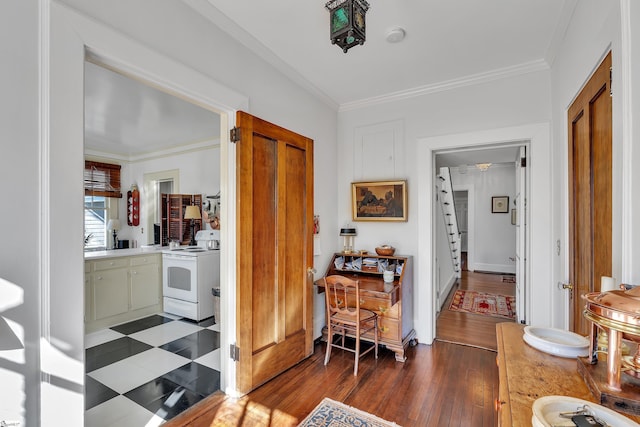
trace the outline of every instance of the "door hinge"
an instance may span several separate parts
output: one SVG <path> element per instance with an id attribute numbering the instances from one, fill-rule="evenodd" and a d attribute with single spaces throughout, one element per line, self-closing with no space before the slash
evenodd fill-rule
<path id="1" fill-rule="evenodd" d="M 239 350 L 240 352 L 239 347 L 234 344 L 230 344 L 230 357 L 233 361 L 238 362 L 239 360 L 240 355 Z"/>
<path id="2" fill-rule="evenodd" d="M 523 157 L 519 160 L 521 160 L 521 164 L 520 166 L 524 168 L 527 166 L 527 158 L 525 157 Z"/>
<path id="3" fill-rule="evenodd" d="M 240 129 L 237 127 L 235 127 L 230 130 L 230 141 L 236 143 L 240 141 Z"/>
<path id="4" fill-rule="evenodd" d="M 613 75 L 612 67 L 610 67 L 609 71 L 609 75 L 610 83 L 609 81 L 610 93 L 610 97 L 613 97 L 613 87 L 612 83 Z"/>

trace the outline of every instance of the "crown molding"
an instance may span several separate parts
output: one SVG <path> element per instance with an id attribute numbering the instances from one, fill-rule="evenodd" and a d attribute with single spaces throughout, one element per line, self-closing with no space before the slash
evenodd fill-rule
<path id="1" fill-rule="evenodd" d="M 181 0 L 187 5 L 202 16 L 210 21 L 256 55 L 282 73 L 292 81 L 300 86 L 309 92 L 322 102 L 334 110 L 338 110 L 340 105 L 308 80 L 257 39 L 227 16 L 207 0 Z"/>
<path id="2" fill-rule="evenodd" d="M 345 103 L 340 105 L 339 112 L 348 111 L 412 98 L 484 83 L 525 74 L 541 71 L 548 70 L 549 66 L 543 59 L 503 68 L 428 85 L 421 86 L 410 89 L 352 102 Z"/>
<path id="3" fill-rule="evenodd" d="M 96 158 L 117 160 L 126 163 L 133 163 L 145 161 L 200 151 L 207 150 L 220 147 L 220 139 L 209 139 L 187 144 L 177 145 L 161 149 L 155 149 L 151 151 L 132 154 L 127 154 L 102 151 L 90 148 L 85 148 L 85 156 Z"/>

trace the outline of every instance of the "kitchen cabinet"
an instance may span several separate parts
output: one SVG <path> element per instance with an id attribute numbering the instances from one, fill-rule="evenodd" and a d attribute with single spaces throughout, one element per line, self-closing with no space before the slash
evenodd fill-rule
<path id="1" fill-rule="evenodd" d="M 130 297 L 131 309 L 135 310 L 155 305 L 159 303 L 161 298 L 161 287 L 157 286 L 161 281 L 161 270 L 158 262 L 156 256 L 148 257 L 135 257 L 131 258 L 130 281 Z"/>
<path id="2" fill-rule="evenodd" d="M 167 246 L 171 240 L 179 241 L 181 245 L 189 245 L 191 238 L 191 220 L 185 220 L 184 217 L 186 206 L 192 205 L 199 206 L 202 214 L 202 201 L 203 199 L 201 194 L 161 194 L 161 221 L 160 226 L 161 246 Z M 194 233 L 204 228 L 202 218 L 193 220 L 194 224 Z"/>
<path id="3" fill-rule="evenodd" d="M 402 362 L 406 360 L 405 352 L 408 344 L 415 344 L 415 332 L 413 328 L 413 285 L 412 256 L 385 256 L 336 253 L 332 258 L 324 276 L 339 275 L 353 279 L 358 280 L 360 284 L 360 307 L 378 313 L 379 339 L 380 344 L 395 352 L 396 360 Z M 383 271 L 390 265 L 394 265 L 394 281 L 386 284 L 383 279 Z M 321 278 L 314 283 L 318 286 L 318 292 L 324 292 L 324 280 Z M 374 337 L 371 333 L 362 338 L 373 343 Z M 322 334 L 326 341 L 326 327 Z"/>
<path id="4" fill-rule="evenodd" d="M 85 322 L 88 322 L 94 320 L 92 307 L 93 295 L 91 283 L 91 276 L 85 269 L 85 278 L 84 289 L 85 295 L 84 300 L 85 314 L 84 318 Z"/>
<path id="5" fill-rule="evenodd" d="M 93 309 L 96 321 L 127 312 L 129 308 L 128 287 L 128 272 L 126 267 L 99 271 L 92 276 L 93 304 Z"/>
<path id="6" fill-rule="evenodd" d="M 161 253 L 147 255 L 116 257 L 105 259 L 85 261 L 85 332 L 91 332 L 162 311 Z"/>

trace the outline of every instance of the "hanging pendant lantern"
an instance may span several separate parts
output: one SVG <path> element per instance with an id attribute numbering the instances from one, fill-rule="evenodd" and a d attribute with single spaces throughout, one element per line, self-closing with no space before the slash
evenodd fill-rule
<path id="1" fill-rule="evenodd" d="M 345 54 L 352 46 L 365 44 L 366 36 L 365 31 L 366 27 L 365 22 L 365 15 L 369 7 L 369 3 L 365 0 L 333 0 L 326 3 L 325 7 L 330 11 L 330 37 L 331 43 L 340 46 Z"/>

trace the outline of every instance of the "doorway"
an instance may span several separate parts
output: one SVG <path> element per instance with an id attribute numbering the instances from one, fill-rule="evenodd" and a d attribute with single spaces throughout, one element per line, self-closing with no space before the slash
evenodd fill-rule
<path id="1" fill-rule="evenodd" d="M 517 273 L 525 270 L 526 256 L 518 254 L 526 247 L 526 226 L 524 221 L 517 223 L 517 212 L 525 206 L 527 182 L 520 174 L 523 170 L 525 142 L 516 142 L 511 144 L 444 151 L 435 153 L 436 171 L 442 166 L 449 167 L 461 244 L 462 271 L 448 295 L 441 297 L 444 302 L 436 322 L 436 339 L 493 349 L 495 338 L 495 323 L 503 321 L 526 321 L 525 297 L 526 293 L 526 277 Z M 479 292 L 507 299 L 513 319 L 481 319 L 475 323 L 468 321 L 478 319 L 478 315 L 450 312 L 450 305 L 453 296 L 465 295 L 465 292 Z M 497 210 L 494 204 L 496 199 L 505 202 L 504 206 Z M 438 232 L 436 239 L 442 239 L 445 234 Z M 522 248 L 518 248 L 518 242 L 523 242 Z M 447 261 L 438 259 L 438 265 Z M 521 211 L 522 220 L 527 216 Z"/>
<path id="2" fill-rule="evenodd" d="M 42 271 L 49 274 L 42 284 L 42 322 L 48 326 L 42 333 L 42 339 L 49 345 L 50 351 L 61 352 L 73 362 L 60 378 L 75 384 L 76 378 L 84 379 L 84 296 L 83 287 L 84 265 L 83 248 L 75 243 L 83 238 L 81 223 L 82 213 L 78 208 L 82 185 L 81 181 L 84 149 L 84 87 L 84 68 L 87 57 L 163 88 L 221 115 L 221 156 L 221 195 L 224 199 L 235 200 L 235 149 L 229 140 L 229 130 L 235 126 L 235 110 L 247 110 L 249 102 L 247 97 L 174 59 L 166 56 L 100 23 L 59 5 L 52 4 L 49 72 L 44 91 L 51 96 L 45 112 L 50 124 L 42 162 L 48 165 L 42 176 L 49 184 L 43 188 L 43 227 L 41 235 L 47 237 L 41 246 L 43 257 Z M 235 233 L 236 221 L 235 203 L 223 203 L 221 207 L 221 221 L 229 225 L 221 230 L 221 241 L 224 249 L 221 254 L 221 316 L 229 320 L 221 332 L 221 348 L 229 348 L 229 336 L 235 336 L 236 331 L 235 300 L 236 267 L 235 258 L 227 255 L 236 251 Z M 66 409 L 75 424 L 81 424 L 84 413 L 84 401 L 80 398 L 69 399 L 70 388 L 49 387 L 52 381 L 47 375 L 42 384 L 49 392 L 42 396 L 44 408 L 56 408 L 56 402 L 67 401 Z M 231 395 L 235 389 L 236 365 L 223 356 L 221 386 Z M 43 419 L 57 416 L 52 411 L 43 411 Z M 51 355 L 43 352 L 43 359 Z M 68 250 L 59 251 L 61 246 Z"/>
<path id="3" fill-rule="evenodd" d="M 458 228 L 460 235 L 460 239 L 461 261 L 460 266 L 462 271 L 468 270 L 468 248 L 469 222 L 468 218 L 469 190 L 456 190 L 454 187 L 454 199 L 456 215 L 458 223 Z"/>
<path id="4" fill-rule="evenodd" d="M 154 247 L 160 207 L 158 194 L 185 192 L 212 196 L 220 193 L 221 173 L 220 163 L 221 115 L 151 86 L 145 82 L 120 73 L 115 67 L 110 69 L 96 61 L 85 64 L 85 157 L 98 157 L 105 162 L 122 164 L 122 194 L 134 183 L 141 189 L 142 221 L 138 227 L 128 223 L 126 199 L 114 199 L 112 217 L 121 219 L 118 238 L 135 242 L 132 247 L 145 246 L 144 252 L 134 249 L 106 254 L 111 261 L 137 263 L 146 260 L 136 255 L 161 259 L 160 247 Z M 85 336 L 85 399 L 86 405 L 85 422 L 92 425 L 101 412 L 112 410 L 130 418 L 171 418 L 222 387 L 221 338 L 223 322 L 218 308 L 215 316 L 197 322 L 163 312 L 147 313 L 142 317 L 123 322 L 118 319 Z M 102 274 L 94 274 L 91 268 L 86 299 L 94 295 L 93 289 Z M 144 267 L 140 266 L 131 271 L 132 276 Z M 162 278 L 162 270 L 151 279 Z M 216 297 L 209 291 L 212 306 Z M 159 303 L 153 298 L 154 306 Z"/>

